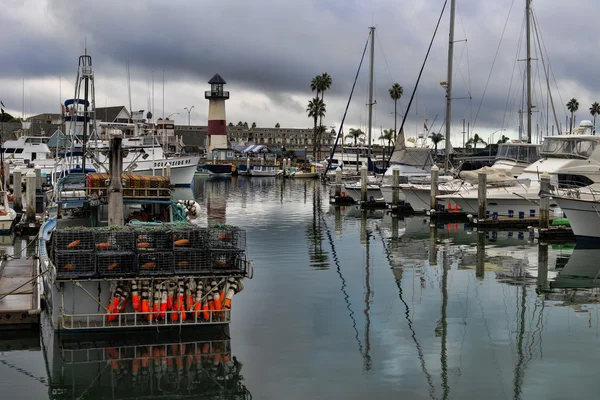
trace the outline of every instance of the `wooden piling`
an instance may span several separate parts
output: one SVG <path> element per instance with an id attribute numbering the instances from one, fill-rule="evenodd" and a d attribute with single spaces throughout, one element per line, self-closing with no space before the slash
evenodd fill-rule
<path id="1" fill-rule="evenodd" d="M 22 210 L 22 172 L 20 167 L 16 167 L 13 172 L 13 193 L 14 197 L 13 204 L 13 209 L 19 214 Z"/>
<path id="2" fill-rule="evenodd" d="M 540 178 L 540 226 L 539 224 L 540 229 L 547 229 L 549 226 L 549 210 L 550 200 L 549 195 L 551 187 L 550 182 L 550 175 L 545 171 Z"/>
<path id="3" fill-rule="evenodd" d="M 476 262 L 476 278 L 483 280 L 485 273 L 485 246 L 486 234 L 482 230 L 477 233 L 477 239 Z"/>
<path id="4" fill-rule="evenodd" d="M 33 170 L 29 170 L 26 175 L 26 219 L 28 223 L 35 223 L 36 219 L 36 174 Z"/>
<path id="5" fill-rule="evenodd" d="M 486 215 L 487 203 L 486 195 L 487 197 L 487 174 L 484 172 L 479 172 L 478 177 L 478 219 L 481 220 L 485 219 Z"/>
<path id="6" fill-rule="evenodd" d="M 41 167 L 37 166 L 34 168 L 35 176 L 35 186 L 36 190 L 41 190 L 42 188 L 42 182 L 41 171 Z"/>
<path id="7" fill-rule="evenodd" d="M 368 198 L 367 193 L 367 168 L 364 164 L 361 168 L 361 201 L 363 202 L 367 202 Z"/>
<path id="8" fill-rule="evenodd" d="M 337 167 L 335 171 L 335 194 L 336 198 L 341 196 L 342 178 L 342 171 L 340 167 Z"/>
<path id="9" fill-rule="evenodd" d="M 435 164 L 431 169 L 431 178 L 430 201 L 430 210 L 437 211 L 437 197 L 438 189 L 439 173 L 439 169 Z"/>

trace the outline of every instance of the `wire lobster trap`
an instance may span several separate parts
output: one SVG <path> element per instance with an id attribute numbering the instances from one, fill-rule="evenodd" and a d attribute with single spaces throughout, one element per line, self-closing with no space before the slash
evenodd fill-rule
<path id="1" fill-rule="evenodd" d="M 172 251 L 173 246 L 172 235 L 172 231 L 165 229 L 151 229 L 148 228 L 144 229 L 135 229 L 133 232 L 135 240 L 135 247 L 138 254 L 149 252 L 165 252 Z"/>
<path id="2" fill-rule="evenodd" d="M 226 274 L 245 275 L 247 268 L 247 264 L 245 252 L 240 250 L 211 250 L 210 255 L 210 269 L 212 273 L 219 274 Z"/>
<path id="3" fill-rule="evenodd" d="M 133 231 L 119 230 L 105 230 L 94 230 L 94 247 L 96 252 L 133 252 L 136 244 L 135 241 L 136 238 Z"/>
<path id="4" fill-rule="evenodd" d="M 161 252 L 154 252 L 138 253 L 137 259 L 138 269 L 138 273 L 140 276 L 149 275 L 166 275 L 174 273 L 173 252 L 171 251 L 165 251 Z"/>
<path id="5" fill-rule="evenodd" d="M 174 272 L 178 274 L 198 274 L 210 272 L 210 252 L 206 249 L 175 249 L 173 253 L 174 259 Z"/>
<path id="6" fill-rule="evenodd" d="M 246 233 L 245 231 L 235 227 L 210 227 L 207 229 L 209 241 L 209 248 L 214 249 L 241 250 L 246 250 Z"/>
<path id="7" fill-rule="evenodd" d="M 188 228 L 178 228 L 173 230 L 172 233 L 173 249 L 177 250 L 180 249 L 204 249 L 208 248 L 208 237 L 206 228 L 194 227 L 190 227 Z"/>
<path id="8" fill-rule="evenodd" d="M 54 255 L 54 264 L 57 270 L 57 279 L 69 279 L 94 276 L 96 273 L 96 268 L 94 255 L 93 251 L 71 250 L 63 250 L 61 251 L 56 251 Z"/>
<path id="9" fill-rule="evenodd" d="M 53 234 L 52 243 L 54 251 L 89 251 L 94 250 L 94 244 L 93 231 L 90 229 L 66 229 L 62 230 L 56 230 Z"/>
<path id="10" fill-rule="evenodd" d="M 122 277 L 136 275 L 138 267 L 137 256 L 134 251 L 103 251 L 95 253 L 96 261 L 96 267 L 98 275 L 102 277 L 115 276 Z"/>

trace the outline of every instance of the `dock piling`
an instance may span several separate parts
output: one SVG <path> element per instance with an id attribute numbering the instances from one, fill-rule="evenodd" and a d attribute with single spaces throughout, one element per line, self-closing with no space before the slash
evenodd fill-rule
<path id="1" fill-rule="evenodd" d="M 485 273 L 485 245 L 486 235 L 484 231 L 477 231 L 477 239 L 476 262 L 476 278 L 483 280 Z"/>
<path id="2" fill-rule="evenodd" d="M 36 174 L 33 170 L 29 170 L 26 175 L 26 219 L 28 223 L 35 223 L 36 219 Z"/>
<path id="3" fill-rule="evenodd" d="M 393 170 L 392 185 L 392 203 L 394 206 L 398 206 L 399 202 L 399 170 L 397 166 L 395 166 L 391 169 Z"/>
<path id="4" fill-rule="evenodd" d="M 550 183 L 550 175 L 545 171 L 540 178 L 540 229 L 547 229 L 549 226 L 549 208 L 550 200 L 548 196 L 551 188 Z"/>
<path id="5" fill-rule="evenodd" d="M 367 168 L 364 164 L 361 168 L 361 201 L 365 203 L 368 199 L 367 194 Z"/>
<path id="6" fill-rule="evenodd" d="M 437 197 L 438 189 L 439 173 L 439 169 L 435 164 L 431 169 L 431 178 L 430 201 L 430 210 L 437 211 Z"/>
<path id="7" fill-rule="evenodd" d="M 16 212 L 20 213 L 22 210 L 22 172 L 20 167 L 16 167 L 13 172 L 13 193 L 14 197 L 13 204 L 13 208 Z"/>
<path id="8" fill-rule="evenodd" d="M 342 176 L 342 171 L 340 167 L 337 167 L 335 171 L 335 194 L 336 198 L 341 196 Z"/>
<path id="9" fill-rule="evenodd" d="M 42 188 L 41 168 L 42 167 L 37 166 L 36 165 L 34 169 L 35 175 L 35 186 L 36 190 L 41 190 Z"/>
<path id="10" fill-rule="evenodd" d="M 478 219 L 481 220 L 485 219 L 486 215 L 487 203 L 487 174 L 484 172 L 479 172 L 478 177 Z"/>

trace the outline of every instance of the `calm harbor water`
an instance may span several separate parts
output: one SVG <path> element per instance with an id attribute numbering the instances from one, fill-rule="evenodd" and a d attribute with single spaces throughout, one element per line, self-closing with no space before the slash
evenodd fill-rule
<path id="1" fill-rule="evenodd" d="M 408 399 L 592 399 L 600 387 L 596 374 L 596 351 L 600 343 L 600 314 L 598 308 L 598 282 L 600 249 L 575 248 L 568 245 L 539 245 L 525 232 L 475 233 L 460 223 L 431 227 L 426 217 L 393 218 L 382 211 L 362 211 L 355 207 L 336 208 L 328 204 L 328 189 L 317 182 L 238 177 L 218 180 L 200 179 L 189 189 L 175 191 L 178 198 L 197 199 L 202 206 L 200 225 L 212 221 L 236 225 L 247 230 L 248 254 L 255 266 L 255 279 L 245 281 L 245 290 L 233 299 L 233 316 L 229 332 L 184 331 L 166 335 L 130 333 L 107 337 L 40 335 L 10 335 L 0 331 L 0 392 L 5 399 L 127 399 L 139 398 L 318 399 L 364 399 L 379 395 L 394 395 Z M 3 241 L 0 246 L 9 253 L 19 253 L 28 241 Z M 211 354 L 232 355 L 226 370 Z M 138 354 L 149 356 L 151 365 L 135 365 Z M 193 348 L 209 348 L 210 358 L 195 355 Z M 117 352 L 125 362 L 109 358 Z"/>

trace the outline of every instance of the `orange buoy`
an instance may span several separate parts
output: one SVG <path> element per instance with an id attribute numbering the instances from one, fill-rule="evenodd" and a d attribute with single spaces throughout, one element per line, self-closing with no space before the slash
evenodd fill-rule
<path id="1" fill-rule="evenodd" d="M 209 312 L 208 297 L 210 296 L 208 296 L 204 298 L 202 305 L 202 316 L 204 320 L 209 320 L 210 317 Z"/>
<path id="2" fill-rule="evenodd" d="M 152 307 L 153 315 L 154 319 L 158 319 L 159 315 L 160 315 L 161 297 L 161 293 L 160 291 L 161 287 L 161 283 L 156 283 L 154 288 L 153 299 L 153 303 Z"/>
<path id="3" fill-rule="evenodd" d="M 108 249 L 112 246 L 111 245 L 110 243 L 99 243 L 98 245 L 97 243 L 95 247 L 98 249 Z"/>
<path id="4" fill-rule="evenodd" d="M 132 307 L 136 312 L 140 312 L 141 310 L 141 302 L 138 290 L 138 285 L 136 280 L 131 281 L 132 302 Z"/>
<path id="5" fill-rule="evenodd" d="M 108 312 L 107 319 L 110 323 L 116 319 L 117 307 L 118 307 L 121 296 L 122 291 L 120 285 L 117 285 L 109 304 L 107 308 Z"/>
<path id="6" fill-rule="evenodd" d="M 186 307 L 185 307 L 187 311 L 193 311 L 194 307 L 194 295 L 195 287 L 196 285 L 195 280 L 190 278 L 186 283 L 186 288 L 185 292 L 186 298 Z"/>
<path id="7" fill-rule="evenodd" d="M 221 304 L 221 300 L 219 292 L 217 283 L 216 281 L 212 281 L 211 283 L 213 296 L 214 306 L 215 310 L 220 310 L 222 309 Z"/>
<path id="8" fill-rule="evenodd" d="M 190 244 L 190 241 L 187 239 L 182 239 L 174 241 L 174 245 L 177 246 L 185 246 Z"/>
<path id="9" fill-rule="evenodd" d="M 232 298 L 235 294 L 237 290 L 237 284 L 235 279 L 231 277 L 230 277 L 228 281 L 229 285 L 228 286 L 228 290 L 225 296 L 224 301 L 224 309 L 229 310 L 231 309 L 231 304 Z"/>
<path id="10" fill-rule="evenodd" d="M 196 295 L 194 309 L 196 318 L 200 317 L 200 313 L 202 306 L 203 284 L 202 282 L 199 278 L 196 284 Z"/>
<path id="11" fill-rule="evenodd" d="M 152 314 L 150 309 L 149 298 L 149 282 L 147 281 L 143 281 L 142 284 L 141 306 L 141 310 L 143 314 L 145 314 L 147 320 L 150 321 L 152 320 Z"/>
<path id="12" fill-rule="evenodd" d="M 178 290 L 176 302 L 176 307 L 180 314 L 181 321 L 185 321 L 186 320 L 185 299 L 185 295 L 184 284 L 183 280 L 179 280 L 181 281 L 178 281 Z"/>
<path id="13" fill-rule="evenodd" d="M 67 249 L 72 249 L 78 247 L 81 242 L 81 240 L 75 240 L 67 245 Z"/>
<path id="14" fill-rule="evenodd" d="M 159 316 L 162 320 L 166 317 L 166 313 L 168 308 L 168 296 L 167 292 L 166 283 L 162 283 L 161 288 L 161 300 Z"/>

